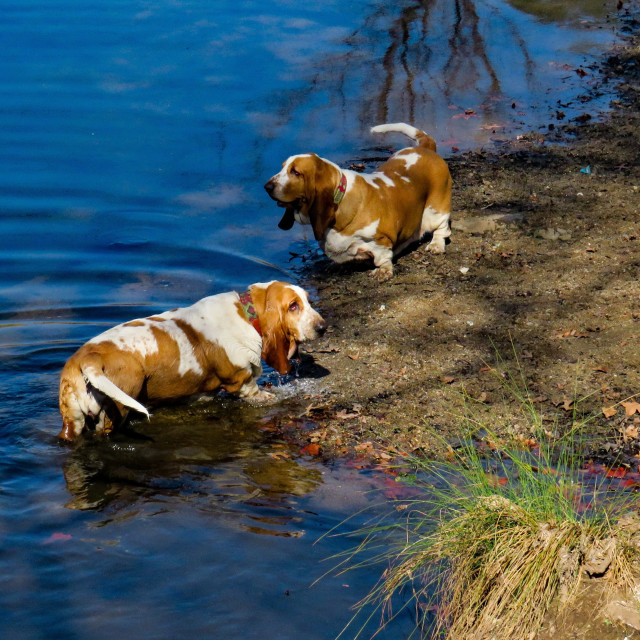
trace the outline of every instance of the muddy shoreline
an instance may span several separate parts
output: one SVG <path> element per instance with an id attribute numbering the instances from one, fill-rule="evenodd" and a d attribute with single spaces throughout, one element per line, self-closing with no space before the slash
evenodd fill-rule
<path id="1" fill-rule="evenodd" d="M 393 280 L 379 284 L 361 269 L 336 265 L 321 257 L 305 256 L 302 278 L 317 292 L 317 304 L 330 325 L 325 337 L 303 349 L 301 375 L 318 377 L 320 393 L 300 398 L 290 414 L 277 420 L 298 430 L 296 438 L 313 453 L 327 457 L 369 454 L 375 457 L 387 451 L 436 452 L 440 436 L 450 441 L 459 437 L 465 415 L 499 433 L 527 439 L 531 425 L 522 414 L 522 401 L 509 392 L 504 382 L 512 375 L 529 395 L 551 432 L 559 431 L 578 416 L 593 415 L 587 426 L 592 434 L 626 449 L 631 461 L 635 452 L 640 413 L 629 414 L 620 403 L 640 392 L 640 118 L 640 52 L 636 21 L 628 16 L 626 46 L 605 56 L 598 74 L 619 93 L 607 122 L 595 123 L 585 102 L 584 116 L 573 122 L 554 121 L 546 132 L 535 132 L 507 142 L 498 150 L 465 153 L 448 159 L 454 181 L 451 243 L 444 255 L 432 255 L 419 248 L 398 259 Z M 356 156 L 352 160 L 370 171 L 379 162 Z"/>

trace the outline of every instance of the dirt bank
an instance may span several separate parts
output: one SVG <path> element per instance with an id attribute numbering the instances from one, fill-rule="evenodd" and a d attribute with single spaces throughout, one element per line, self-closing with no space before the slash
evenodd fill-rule
<path id="1" fill-rule="evenodd" d="M 463 397 L 468 396 L 481 420 L 495 430 L 527 436 L 527 425 L 521 414 L 521 402 L 505 393 L 504 371 L 520 376 L 550 429 L 559 429 L 577 412 L 597 414 L 589 428 L 615 442 L 635 443 L 640 413 L 629 415 L 620 402 L 640 392 L 640 156 L 640 49 L 630 37 L 627 47 L 606 58 L 599 71 L 610 85 L 619 87 L 621 97 L 613 103 L 614 111 L 605 123 L 590 122 L 588 101 L 580 122 L 555 121 L 548 131 L 511 140 L 496 151 L 476 151 L 449 159 L 454 182 L 452 238 L 445 255 L 432 256 L 420 248 L 398 259 L 393 280 L 379 284 L 365 271 L 335 265 L 323 258 L 311 260 L 303 275 L 317 291 L 319 306 L 331 326 L 325 337 L 307 348 L 316 365 L 331 373 L 320 380 L 321 394 L 301 400 L 295 419 L 311 419 L 317 427 L 299 434 L 316 451 L 331 455 L 393 447 L 404 450 L 428 450 L 434 446 L 425 425 L 450 439 L 460 432 Z M 371 170 L 377 163 L 356 155 L 353 160 Z"/>

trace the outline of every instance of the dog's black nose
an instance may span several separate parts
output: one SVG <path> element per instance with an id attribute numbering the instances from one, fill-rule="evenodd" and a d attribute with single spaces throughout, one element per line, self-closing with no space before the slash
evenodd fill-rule
<path id="1" fill-rule="evenodd" d="M 321 336 L 326 332 L 327 326 L 326 321 L 322 320 L 316 325 L 315 329 L 319 336 Z"/>
<path id="2" fill-rule="evenodd" d="M 272 193 L 275 188 L 275 184 L 272 178 L 264 185 L 265 190 L 270 194 Z"/>

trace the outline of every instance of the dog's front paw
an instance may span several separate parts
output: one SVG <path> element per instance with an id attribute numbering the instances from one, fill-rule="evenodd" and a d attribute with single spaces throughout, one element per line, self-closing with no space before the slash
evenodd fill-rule
<path id="1" fill-rule="evenodd" d="M 392 266 L 382 266 L 377 268 L 370 272 L 370 277 L 380 282 L 386 281 L 392 278 L 393 274 L 393 270 Z"/>
<path id="2" fill-rule="evenodd" d="M 428 252 L 439 254 L 445 253 L 445 242 L 441 239 L 438 241 L 434 239 L 425 247 Z"/>

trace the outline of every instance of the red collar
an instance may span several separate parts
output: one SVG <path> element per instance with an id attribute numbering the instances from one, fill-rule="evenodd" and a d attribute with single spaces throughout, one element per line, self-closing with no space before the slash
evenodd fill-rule
<path id="1" fill-rule="evenodd" d="M 340 181 L 334 192 L 334 203 L 339 206 L 343 199 L 346 192 L 347 182 L 347 178 L 345 174 L 341 172 Z"/>
<path id="2" fill-rule="evenodd" d="M 245 314 L 248 320 L 261 337 L 262 335 L 261 326 L 259 318 L 254 306 L 250 293 L 247 291 L 239 295 L 240 303 Z"/>

